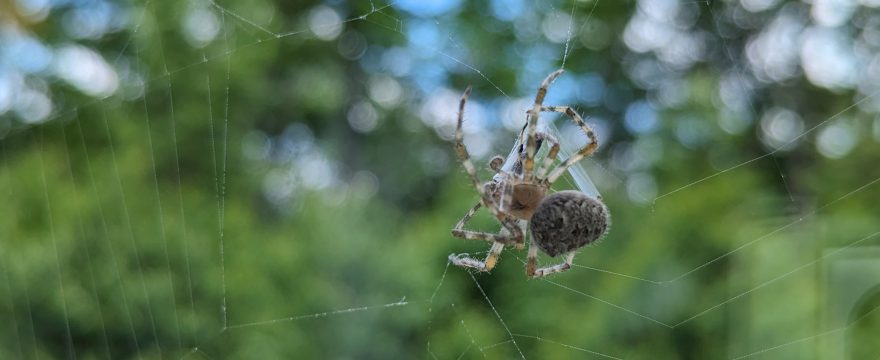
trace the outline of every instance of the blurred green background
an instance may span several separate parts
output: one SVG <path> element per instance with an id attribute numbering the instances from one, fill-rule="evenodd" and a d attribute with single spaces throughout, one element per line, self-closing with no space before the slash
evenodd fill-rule
<path id="1" fill-rule="evenodd" d="M 421 358 L 832 359 L 877 358 L 880 329 L 880 209 L 880 2 L 871 0 L 611 1 L 330 1 L 0 0 L 0 358 L 311 358 L 358 359 Z M 547 104 L 574 106 L 600 133 L 600 151 L 581 163 L 612 212 L 613 226 L 605 240 L 580 252 L 571 271 L 538 281 L 524 276 L 525 251 L 506 250 L 492 274 L 473 274 L 446 264 L 448 253 L 483 253 L 489 245 L 452 238 L 450 228 L 478 200 L 450 147 L 458 99 L 466 85 L 475 87 L 466 113 L 465 140 L 487 180 L 487 159 L 508 152 L 540 80 L 557 67 L 567 71 L 551 88 Z M 570 145 L 586 141 L 566 120 L 549 116 Z M 473 227 L 493 231 L 498 225 L 482 214 Z M 576 187 L 569 178 L 558 189 Z"/>

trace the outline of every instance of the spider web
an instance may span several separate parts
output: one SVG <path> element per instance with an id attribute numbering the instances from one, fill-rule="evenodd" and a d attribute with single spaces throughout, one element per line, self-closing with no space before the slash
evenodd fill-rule
<path id="1" fill-rule="evenodd" d="M 381 268 L 360 278 L 332 259 L 337 256 L 349 261 L 366 248 L 344 232 L 318 229 L 302 232 L 321 240 L 251 240 L 242 228 L 229 229 L 235 218 L 252 216 L 228 205 L 242 201 L 252 173 L 265 174 L 266 198 L 281 213 L 321 201 L 340 216 L 356 216 L 343 207 L 374 195 L 376 175 L 364 170 L 340 181 L 327 154 L 317 145 L 291 153 L 313 161 L 291 162 L 282 170 L 230 168 L 232 149 L 259 154 L 267 135 L 245 131 L 250 113 L 236 98 L 256 89 L 236 88 L 236 78 L 254 76 L 234 65 L 239 59 L 279 50 L 313 36 L 330 36 L 340 28 L 357 24 L 405 38 L 413 28 L 430 22 L 440 32 L 441 46 L 422 39 L 410 40 L 421 49 L 458 66 L 478 81 L 475 99 L 469 104 L 467 145 L 483 159 L 498 147 L 506 150 L 514 136 L 488 134 L 488 98 L 495 95 L 520 114 L 508 128 L 519 128 L 535 84 L 557 65 L 569 72 L 551 89 L 548 104 L 578 103 L 564 94 L 573 89 L 564 77 L 578 73 L 576 47 L 595 25 L 603 2 L 540 5 L 547 33 L 558 37 L 540 68 L 529 68 L 516 87 L 496 81 L 489 64 L 479 63 L 451 19 L 438 15 L 409 19 L 394 11 L 405 4 L 371 2 L 367 9 L 345 17 L 327 7 L 316 6 L 310 25 L 277 26 L 259 9 L 244 9 L 208 0 L 191 4 L 217 21 L 213 43 L 173 59 L 184 63 L 169 64 L 161 36 L 151 37 L 156 43 L 137 40 L 162 29 L 155 24 L 167 9 L 157 2 L 136 3 L 129 36 L 111 59 L 143 77 L 128 100 L 76 98 L 44 120 L 39 129 L 16 129 L 2 141 L 4 182 L 11 204 L 36 204 L 47 228 L 43 233 L 20 225 L 27 217 L 8 217 L 2 263 L 10 316 L 8 357 L 43 357 L 43 338 L 64 339 L 63 357 L 219 357 L 285 353 L 285 340 L 295 349 L 309 341 L 355 351 L 376 345 L 374 341 L 402 334 L 418 323 L 415 342 L 432 358 L 542 357 L 544 353 L 619 359 L 633 355 L 630 337 L 648 337 L 652 343 L 721 326 L 730 326 L 725 339 L 706 338 L 727 347 L 712 353 L 735 358 L 811 353 L 821 341 L 843 334 L 874 312 L 874 308 L 840 326 L 815 317 L 789 325 L 781 322 L 822 311 L 818 304 L 798 305 L 803 312 L 774 316 L 798 290 L 822 300 L 819 280 L 837 259 L 862 246 L 876 243 L 880 229 L 854 220 L 850 231 L 839 233 L 830 221 L 848 214 L 859 200 L 875 193 L 879 176 L 870 172 L 841 188 L 820 187 L 811 206 L 804 191 L 794 192 L 792 184 L 817 173 L 782 168 L 778 158 L 832 125 L 851 122 L 862 105 L 876 101 L 878 92 L 868 92 L 761 153 L 734 152 L 734 157 L 680 176 L 665 176 L 662 184 L 642 171 L 623 171 L 611 154 L 643 161 L 649 154 L 603 143 L 598 159 L 588 159 L 573 169 L 562 185 L 608 199 L 615 222 L 608 239 L 578 255 L 574 269 L 557 277 L 528 281 L 522 275 L 523 254 L 505 250 L 501 266 L 491 275 L 474 274 L 441 263 L 450 248 L 481 248 L 445 237 L 454 219 L 442 219 L 442 226 L 425 226 L 440 235 L 423 235 L 416 230 L 394 235 L 442 239 L 432 260 L 400 263 L 356 262 L 356 266 Z M 680 223 L 696 211 L 717 212 L 711 222 L 741 222 L 736 232 L 712 234 L 713 224 L 695 228 L 694 238 L 671 245 L 701 249 L 708 257 L 690 258 L 687 249 L 646 247 L 653 230 Z M 780 199 L 760 182 L 736 184 L 743 172 L 777 177 L 788 198 Z M 564 146 L 585 142 L 563 119 L 550 118 Z M 382 287 L 381 282 L 410 270 L 429 282 Z M 681 3 L 709 14 L 716 29 L 725 26 L 714 2 Z M 321 140 L 301 127 L 289 127 L 286 133 L 302 145 Z M 299 184 L 314 184 L 315 193 L 291 196 L 289 177 L 300 177 Z M 612 120 L 594 116 L 589 122 L 611 140 Z M 174 91 L 188 81 L 205 84 L 201 96 Z M 747 91 L 748 78 L 742 72 L 731 75 L 734 90 Z M 429 123 L 441 137 L 450 135 L 448 118 Z M 46 330 L 41 319 L 60 310 L 58 329 Z M 449 117 L 459 95 L 438 94 Z M 276 265 L 259 268 L 273 273 L 253 273 L 251 256 Z M 549 311 L 545 297 L 560 298 L 565 312 Z M 112 123 L 133 104 L 138 104 L 132 121 Z M 751 212 L 729 210 L 729 202 L 742 199 Z M 403 86 L 398 81 L 380 78 L 378 90 Z M 80 350 L 89 342 L 100 342 L 98 355 Z M 21 158 L 35 155 L 38 168 L 27 168 Z M 326 176 L 313 178 L 291 170 L 299 167 Z M 41 263 L 36 274 L 24 273 L 30 260 Z M 780 332 L 769 337 L 756 329 L 765 325 Z M 340 199 L 324 186 L 348 189 Z M 369 133 L 371 122 L 349 121 Z M 127 133 L 135 133 L 136 143 L 120 143 Z M 750 117 L 757 119 L 764 109 L 747 108 Z M 93 331 L 83 331 L 84 318 L 92 319 Z M 52 188 L 56 177 L 70 185 Z M 305 244 L 324 241 L 329 250 Z M 20 193 L 40 195 L 30 203 Z M 191 186 L 211 189 L 192 195 Z M 725 287 L 708 287 L 707 282 L 722 282 Z M 369 326 L 384 328 L 370 335 Z M 501 294 L 523 294 L 514 300 Z M 286 260 L 304 266 L 286 267 Z"/>

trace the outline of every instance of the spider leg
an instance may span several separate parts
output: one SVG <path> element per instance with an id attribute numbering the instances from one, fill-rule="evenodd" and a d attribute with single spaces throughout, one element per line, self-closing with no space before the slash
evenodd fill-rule
<path id="1" fill-rule="evenodd" d="M 480 271 L 491 271 L 497 263 L 500 254 L 504 247 L 503 244 L 496 242 L 490 249 L 486 258 L 482 261 L 469 257 L 464 254 L 451 254 L 448 258 L 453 264 L 460 267 L 471 268 Z"/>
<path id="2" fill-rule="evenodd" d="M 476 174 L 476 169 L 463 142 L 463 134 L 461 129 L 463 120 L 465 104 L 471 92 L 471 87 L 468 87 L 465 91 L 460 101 L 456 131 L 454 141 L 454 147 L 457 155 L 461 163 L 468 175 L 473 185 L 482 196 L 483 193 L 481 189 L 480 182 Z"/>
<path id="3" fill-rule="evenodd" d="M 548 142 L 552 144 L 550 149 L 541 167 L 537 172 L 537 179 L 544 179 L 552 164 L 557 158 L 558 153 L 560 149 L 559 142 L 555 138 L 548 134 L 540 134 L 538 135 L 543 135 L 543 139 Z"/>
<path id="4" fill-rule="evenodd" d="M 478 202 L 458 221 L 452 231 L 452 235 L 458 238 L 469 240 L 482 240 L 495 243 L 500 243 L 506 245 L 514 245 L 521 246 L 521 243 L 517 242 L 517 238 L 512 238 L 508 235 L 499 233 L 493 233 L 469 230 L 464 229 L 465 224 L 473 217 L 478 209 L 482 206 L 482 202 Z"/>
<path id="5" fill-rule="evenodd" d="M 536 270 L 537 262 L 537 245 L 532 241 L 529 248 L 527 263 L 527 268 L 526 272 L 528 277 L 533 278 L 538 278 L 565 271 L 571 268 L 575 253 L 574 251 L 563 254 L 563 261 L 562 263 L 546 267 L 538 268 Z"/>
<path id="6" fill-rule="evenodd" d="M 517 238 L 508 236 L 510 235 L 504 233 L 504 228 L 499 234 L 467 230 L 463 229 L 464 225 L 472 218 L 478 209 L 482 206 L 482 202 L 478 202 L 459 220 L 452 232 L 453 236 L 465 239 L 482 240 L 492 242 L 492 245 L 486 258 L 482 261 L 477 260 L 462 254 L 450 254 L 448 258 L 450 262 L 457 266 L 475 269 L 479 271 L 490 271 L 496 264 L 499 256 L 505 245 L 514 244 L 521 248 L 521 243 L 516 242 Z"/>
<path id="7" fill-rule="evenodd" d="M 477 202 L 456 224 L 453 230 L 453 235 L 457 236 L 455 233 L 456 230 L 462 230 L 464 226 L 474 215 L 478 209 L 482 206 L 482 202 Z"/>
<path id="8" fill-rule="evenodd" d="M 531 239 L 528 251 L 527 260 L 527 267 L 526 272 L 527 276 L 532 277 L 535 273 L 537 261 L 537 251 L 538 249 L 534 239 Z"/>
<path id="9" fill-rule="evenodd" d="M 501 191 L 501 198 L 500 196 L 501 202 L 499 208 L 505 211 L 509 208 L 513 201 L 513 185 L 508 181 L 503 183 Z"/>
<path id="10" fill-rule="evenodd" d="M 502 225 L 506 229 L 511 233 L 505 237 L 507 242 L 514 241 L 512 242 L 523 243 L 523 233 L 520 227 L 514 222 L 510 220 L 508 216 L 500 211 L 495 201 L 485 190 L 477 176 L 475 167 L 463 142 L 463 137 L 462 126 L 466 102 L 471 91 L 469 86 L 463 94 L 460 102 L 455 137 L 454 147 L 459 160 L 467 173 L 476 191 L 480 194 L 482 203 Z"/>
<path id="11" fill-rule="evenodd" d="M 551 83 L 565 71 L 560 69 L 547 76 L 543 81 L 537 91 L 533 107 L 527 113 L 528 125 L 528 130 L 526 140 L 521 142 L 526 144 L 526 160 L 524 166 L 524 178 L 529 179 L 533 178 L 534 160 L 536 149 L 536 138 L 535 134 L 539 117 L 544 99 Z"/>
<path id="12" fill-rule="evenodd" d="M 564 161 L 550 173 L 546 180 L 548 184 L 552 184 L 571 166 L 582 159 L 592 154 L 596 149 L 598 145 L 598 140 L 594 130 L 588 124 L 584 122 L 583 118 L 569 106 L 550 106 L 546 107 L 542 107 L 542 111 L 555 112 L 563 113 L 571 118 L 585 133 L 590 140 L 588 144 L 577 152 Z"/>

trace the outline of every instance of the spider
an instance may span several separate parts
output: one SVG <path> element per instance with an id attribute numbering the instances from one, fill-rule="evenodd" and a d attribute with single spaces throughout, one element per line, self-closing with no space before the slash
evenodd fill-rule
<path id="1" fill-rule="evenodd" d="M 451 234 L 458 238 L 487 241 L 493 244 L 483 261 L 469 257 L 465 254 L 450 254 L 449 261 L 458 266 L 483 271 L 490 271 L 495 265 L 504 246 L 513 246 L 521 250 L 524 245 L 524 229 L 528 228 L 531 233 L 526 269 L 527 276 L 531 278 L 542 277 L 568 270 L 572 265 L 576 250 L 601 238 L 607 230 L 610 221 L 608 209 L 601 200 L 578 191 L 560 191 L 548 195 L 551 187 L 570 167 L 596 150 L 598 141 L 594 131 L 570 106 L 544 106 L 543 102 L 550 84 L 564 72 L 560 69 L 547 76 L 538 88 L 533 107 L 527 111 L 527 122 L 520 133 L 507 165 L 502 166 L 503 158 L 495 155 L 488 164 L 495 173 L 491 181 L 481 183 L 463 141 L 462 125 L 465 105 L 471 92 L 470 86 L 466 89 L 460 101 L 454 144 L 456 155 L 481 199 L 456 223 Z M 583 130 L 589 139 L 588 144 L 551 169 L 560 149 L 559 142 L 551 134 L 536 130 L 540 112 L 555 112 L 565 114 Z M 484 207 L 495 217 L 502 227 L 498 233 L 467 230 L 463 228 L 480 207 Z M 537 269 L 537 253 L 539 249 L 551 257 L 562 256 L 562 263 Z M 545 142 L 551 145 L 540 167 L 535 169 L 536 153 Z"/>

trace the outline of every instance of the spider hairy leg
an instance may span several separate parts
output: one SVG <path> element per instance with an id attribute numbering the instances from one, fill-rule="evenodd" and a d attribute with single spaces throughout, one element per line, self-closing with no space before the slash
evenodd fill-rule
<path id="1" fill-rule="evenodd" d="M 496 242 L 490 249 L 488 254 L 485 260 L 481 261 L 474 259 L 463 254 L 451 254 L 448 259 L 456 266 L 475 269 L 475 270 L 487 272 L 492 270 L 496 264 L 499 256 L 505 245 Z"/>
<path id="2" fill-rule="evenodd" d="M 463 133 L 461 129 L 464 115 L 464 111 L 467 100 L 471 92 L 471 88 L 469 85 L 466 89 L 460 101 L 457 125 L 454 141 L 454 147 L 457 155 L 462 165 L 465 169 L 474 187 L 480 192 L 480 182 L 476 175 L 476 170 L 472 162 L 471 162 L 469 154 L 463 142 Z"/>
<path id="3" fill-rule="evenodd" d="M 471 87 L 468 87 L 462 96 L 460 103 L 456 129 L 454 146 L 459 160 L 464 168 L 473 186 L 480 196 L 483 204 L 512 234 L 522 236 L 522 232 L 519 228 L 505 223 L 506 216 L 501 212 L 493 198 L 484 189 L 476 173 L 476 169 L 464 144 L 462 126 L 464 118 L 464 111 L 467 100 L 471 92 Z"/>
<path id="4" fill-rule="evenodd" d="M 551 143 L 551 147 L 541 167 L 537 173 L 537 179 L 545 179 L 546 175 L 550 168 L 552 164 L 557 158 L 560 147 L 559 142 L 554 138 L 547 133 L 544 138 L 547 141 Z"/>
<path id="5" fill-rule="evenodd" d="M 535 260 L 529 257 L 529 268 L 531 272 L 527 274 L 530 278 L 539 278 L 558 273 L 563 272 L 570 269 L 572 265 L 575 254 L 574 252 L 570 252 L 563 255 L 563 261 L 562 263 L 546 267 L 535 269 Z"/>
<path id="6" fill-rule="evenodd" d="M 459 230 L 463 229 L 465 223 L 469 221 L 474 215 L 478 209 L 482 206 L 481 202 L 477 202 L 456 224 L 453 231 L 453 234 L 455 234 L 455 230 Z"/>
<path id="7" fill-rule="evenodd" d="M 479 206 L 474 206 L 469 213 L 465 215 L 452 231 L 453 235 L 461 238 L 485 240 L 493 243 L 489 256 L 483 263 L 469 258 L 463 258 L 454 254 L 449 257 L 450 261 L 459 266 L 475 268 L 479 265 L 485 268 L 487 264 L 494 266 L 494 260 L 506 244 L 519 244 L 523 242 L 524 236 L 522 229 L 510 220 L 508 216 L 500 211 L 496 202 L 481 183 L 476 174 L 476 169 L 464 144 L 462 126 L 464 118 L 464 112 L 467 100 L 471 92 L 471 87 L 467 87 L 460 100 L 454 146 L 458 158 L 465 170 L 473 186 L 480 196 L 481 205 L 486 207 L 499 222 L 503 226 L 502 231 L 497 234 L 476 231 L 464 230 L 463 226 L 475 213 Z"/>
<path id="8" fill-rule="evenodd" d="M 537 91 L 533 107 L 527 112 L 528 126 L 527 138 L 522 142 L 526 144 L 526 160 L 524 166 L 524 174 L 526 179 L 531 179 L 534 174 L 534 159 L 536 151 L 536 137 L 535 135 L 540 113 L 542 109 L 542 105 L 547 93 L 549 87 L 555 79 L 559 77 L 565 70 L 559 69 L 547 76 L 542 82 Z"/>
<path id="9" fill-rule="evenodd" d="M 538 247 L 533 238 L 532 238 L 530 242 L 527 258 L 526 271 L 526 275 L 530 277 L 534 275 L 537 265 L 537 255 Z"/>
<path id="10" fill-rule="evenodd" d="M 505 245 L 513 245 L 520 246 L 516 239 L 504 234 L 469 230 L 464 229 L 465 224 L 471 219 L 482 205 L 479 201 L 458 221 L 452 231 L 452 235 L 458 238 L 469 240 L 482 240 L 495 243 L 501 243 Z"/>
<path id="11" fill-rule="evenodd" d="M 542 111 L 562 113 L 566 115 L 581 128 L 589 139 L 589 143 L 584 147 L 564 161 L 558 167 L 554 169 L 546 179 L 549 184 L 554 183 L 558 178 L 564 174 L 567 169 L 582 159 L 592 154 L 598 146 L 598 139 L 592 127 L 586 123 L 580 115 L 569 106 L 549 106 L 542 108 Z"/>

